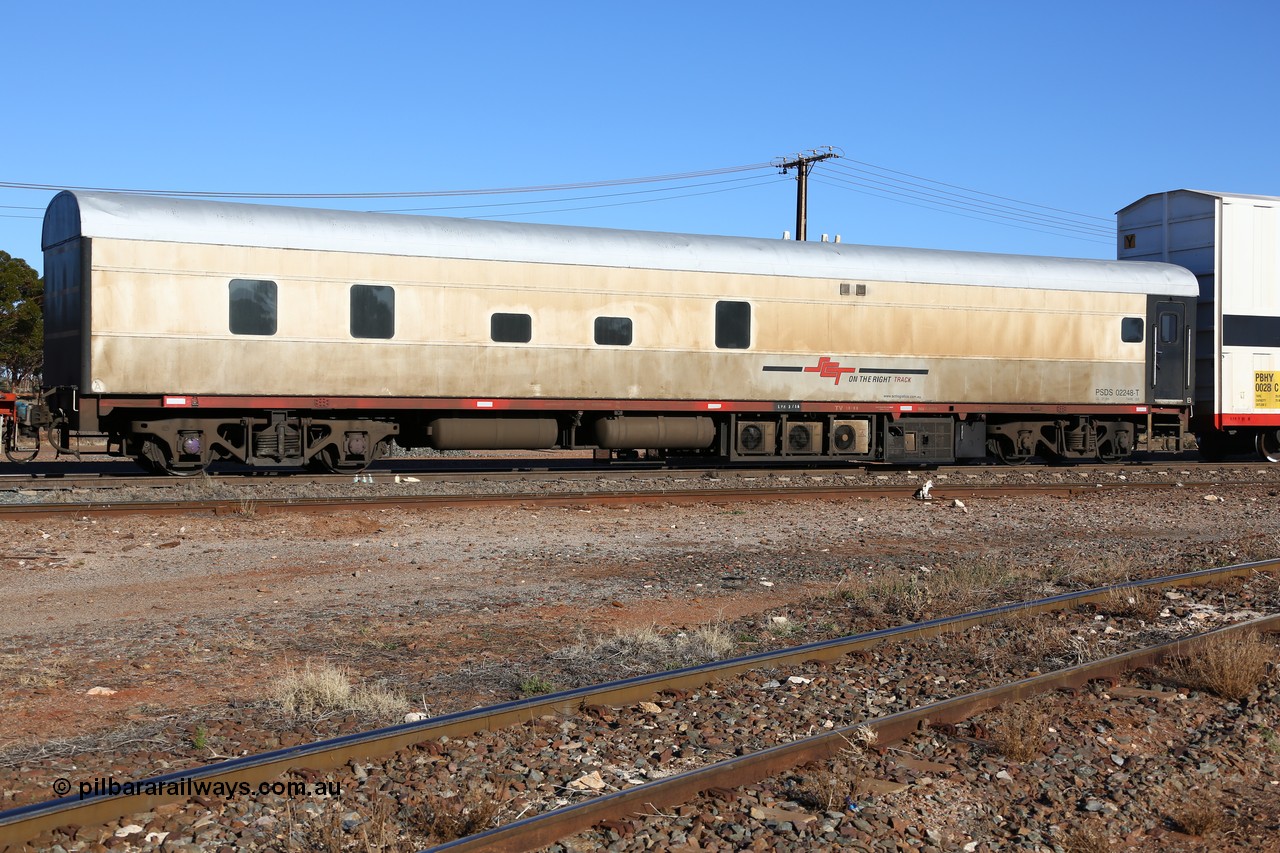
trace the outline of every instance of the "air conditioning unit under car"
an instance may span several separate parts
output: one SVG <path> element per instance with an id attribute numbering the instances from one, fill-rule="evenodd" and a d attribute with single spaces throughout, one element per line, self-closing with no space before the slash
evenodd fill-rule
<path id="1" fill-rule="evenodd" d="M 822 453 L 823 424 L 819 423 L 800 422 L 787 424 L 785 434 L 785 454 L 790 455 L 815 454 Z"/>
<path id="2" fill-rule="evenodd" d="M 776 446 L 776 423 L 769 421 L 738 421 L 736 427 L 735 444 L 736 452 L 740 455 L 774 455 Z"/>
<path id="3" fill-rule="evenodd" d="M 871 425 L 869 419 L 845 419 L 832 422 L 832 453 L 838 455 L 866 455 L 870 453 L 870 445 Z"/>

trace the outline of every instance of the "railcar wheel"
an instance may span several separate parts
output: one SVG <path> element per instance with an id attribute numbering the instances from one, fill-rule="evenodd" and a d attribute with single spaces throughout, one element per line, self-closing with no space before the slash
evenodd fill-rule
<path id="1" fill-rule="evenodd" d="M 1258 434 L 1256 438 L 1256 447 L 1259 454 L 1264 460 L 1274 463 L 1280 462 L 1280 430 L 1267 430 Z"/>

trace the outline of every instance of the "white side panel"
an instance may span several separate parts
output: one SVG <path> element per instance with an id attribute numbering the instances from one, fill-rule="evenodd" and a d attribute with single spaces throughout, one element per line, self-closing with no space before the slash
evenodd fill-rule
<path id="1" fill-rule="evenodd" d="M 1223 231 L 1223 290 L 1222 313 L 1268 317 L 1280 317 L 1280 289 L 1277 285 L 1277 251 L 1280 246 L 1277 211 L 1274 207 L 1224 200 L 1222 207 Z"/>
<path id="2" fill-rule="evenodd" d="M 1275 373 L 1280 370 L 1280 212 L 1274 204 L 1255 200 L 1226 198 L 1221 203 L 1221 237 L 1220 303 L 1222 362 L 1222 395 L 1220 411 L 1224 414 L 1280 414 L 1280 401 L 1274 389 Z"/>
<path id="3" fill-rule="evenodd" d="M 845 293 L 839 279 L 810 279 L 440 259 L 108 240 L 98 238 L 94 250 L 93 391 L 108 394 L 160 394 L 643 399 L 743 399 L 871 402 L 939 399 L 960 403 L 1109 403 L 1142 401 L 1146 344 L 1123 339 L 1124 320 L 1146 316 L 1146 295 L 866 281 Z M 247 276 L 276 283 L 278 302 L 273 334 L 237 334 L 231 331 L 229 281 Z M 395 291 L 395 336 L 390 339 L 354 339 L 350 331 L 351 283 L 378 283 Z M 723 350 L 715 347 L 717 303 L 726 298 L 751 305 L 750 350 Z M 493 312 L 527 313 L 532 329 L 528 344 L 491 342 Z M 595 317 L 627 317 L 634 322 L 634 343 L 618 348 L 593 343 Z"/>

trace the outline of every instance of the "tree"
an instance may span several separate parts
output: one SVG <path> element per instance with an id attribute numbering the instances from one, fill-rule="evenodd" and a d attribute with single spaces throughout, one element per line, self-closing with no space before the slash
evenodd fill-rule
<path id="1" fill-rule="evenodd" d="M 39 374 L 43 363 L 43 279 L 22 259 L 14 258 L 6 252 L 0 250 L 0 376 L 7 376 L 14 384 L 15 389 L 22 382 Z"/>

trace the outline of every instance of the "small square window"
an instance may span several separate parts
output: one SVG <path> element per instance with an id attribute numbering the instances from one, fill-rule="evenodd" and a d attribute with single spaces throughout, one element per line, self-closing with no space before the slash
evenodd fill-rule
<path id="1" fill-rule="evenodd" d="M 594 327 L 594 339 L 596 344 L 604 345 L 630 346 L 633 339 L 632 319 L 624 317 L 596 317 Z"/>
<path id="2" fill-rule="evenodd" d="M 1128 343 L 1142 343 L 1144 335 L 1144 322 L 1143 318 L 1128 317 L 1122 319 L 1122 325 L 1121 329 L 1122 341 Z"/>
<path id="3" fill-rule="evenodd" d="M 394 335 L 395 327 L 395 292 L 392 287 L 379 285 L 352 285 L 350 291 L 350 333 L 353 338 L 391 339 Z"/>
<path id="4" fill-rule="evenodd" d="M 491 317 L 491 339 L 495 342 L 529 343 L 531 339 L 531 315 L 519 313 L 494 313 Z"/>
<path id="5" fill-rule="evenodd" d="M 716 303 L 715 322 L 715 344 L 716 348 L 743 349 L 749 348 L 751 335 L 751 306 L 748 302 L 721 301 Z"/>
<path id="6" fill-rule="evenodd" d="M 229 282 L 229 329 L 232 334 L 268 336 L 274 335 L 277 330 L 277 285 L 275 281 L 234 279 Z"/>

